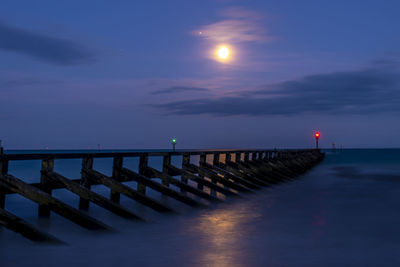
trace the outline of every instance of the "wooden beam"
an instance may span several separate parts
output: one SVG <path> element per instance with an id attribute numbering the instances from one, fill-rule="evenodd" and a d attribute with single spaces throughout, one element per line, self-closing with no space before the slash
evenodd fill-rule
<path id="1" fill-rule="evenodd" d="M 141 174 L 136 173 L 128 169 L 124 168 L 121 171 L 122 176 L 135 180 L 135 181 L 151 188 L 165 195 L 175 199 L 190 206 L 195 207 L 204 207 L 206 206 L 201 203 L 196 201 L 186 196 L 167 187 L 148 178 Z M 143 172 L 145 172 L 145 169 L 143 169 Z"/>
<path id="2" fill-rule="evenodd" d="M 124 195 L 150 208 L 159 212 L 173 212 L 173 210 L 161 203 L 155 200 L 150 198 L 139 192 L 115 180 L 114 179 L 94 170 L 83 169 L 82 171 L 85 172 L 88 178 L 97 183 L 102 184 L 108 187 L 114 191 Z"/>
<path id="3" fill-rule="evenodd" d="M 148 155 L 146 154 L 140 156 L 139 165 L 139 174 L 143 174 L 145 170 L 145 169 L 148 165 Z M 145 194 L 146 192 L 146 185 L 137 181 L 138 183 L 137 187 L 138 191 L 139 192 Z"/>
<path id="4" fill-rule="evenodd" d="M 191 164 L 192 169 L 195 170 L 196 170 L 196 172 L 204 176 L 210 177 L 210 178 L 215 180 L 217 182 L 222 184 L 227 187 L 229 187 L 240 192 L 251 192 L 253 191 L 244 186 L 231 181 L 225 178 L 218 175 L 218 174 L 211 170 L 207 168 L 201 167 Z"/>
<path id="5" fill-rule="evenodd" d="M 180 169 L 172 165 L 168 166 L 168 167 L 170 171 L 170 175 L 181 175 L 185 174 L 188 178 L 197 183 L 210 188 L 211 189 L 215 190 L 215 191 L 225 195 L 226 196 L 233 196 L 238 197 L 240 196 L 236 193 L 226 188 L 224 188 L 220 186 L 202 178 L 186 170 Z"/>
<path id="6" fill-rule="evenodd" d="M 50 172 L 54 170 L 54 159 L 45 159 L 47 160 L 42 160 L 41 176 L 40 183 L 40 189 L 44 192 L 50 195 L 52 194 L 52 190 L 51 187 L 48 182 L 46 176 L 43 175 L 43 172 Z M 42 217 L 49 217 L 50 215 L 50 209 L 48 205 L 39 203 L 38 212 L 39 216 Z"/>
<path id="7" fill-rule="evenodd" d="M 5 227 L 10 230 L 21 235 L 30 240 L 36 242 L 55 244 L 65 244 L 65 243 L 51 235 L 43 232 L 37 229 L 33 226 L 22 219 L 3 209 L 0 209 L 0 225 Z"/>
<path id="8" fill-rule="evenodd" d="M 112 178 L 116 181 L 121 181 L 121 177 L 120 170 L 122 169 L 123 165 L 123 157 L 119 156 L 115 156 L 113 159 L 113 165 Z M 110 196 L 110 200 L 116 203 L 119 203 L 120 201 L 120 193 L 112 188 L 111 189 Z"/>
<path id="9" fill-rule="evenodd" d="M 90 190 L 79 184 L 74 182 L 59 174 L 54 172 L 49 172 L 47 173 L 43 173 L 49 181 L 56 184 L 60 184 L 68 190 L 76 194 L 81 198 L 90 201 L 107 210 L 119 216 L 123 217 L 127 219 L 132 219 L 144 221 L 145 220 L 136 215 L 122 206 Z"/>
<path id="10" fill-rule="evenodd" d="M 220 163 L 217 165 L 213 165 L 212 167 L 217 171 L 225 176 L 230 177 L 240 178 L 241 179 L 247 181 L 247 180 L 253 184 L 260 186 L 269 186 L 269 184 L 255 177 L 248 175 L 241 175 L 244 174 L 237 171 L 228 170 L 224 168 L 227 165 L 225 164 Z M 244 184 L 245 186 L 247 185 L 245 184 Z"/>
<path id="11" fill-rule="evenodd" d="M 70 206 L 42 191 L 34 187 L 11 175 L 2 175 L 0 178 L 0 185 L 21 195 L 39 204 L 64 217 L 81 226 L 90 230 L 111 230 L 111 228 L 101 222 Z"/>
<path id="12" fill-rule="evenodd" d="M 202 163 L 200 166 L 204 168 L 206 168 L 218 174 L 220 174 L 224 176 L 226 178 L 231 180 L 236 183 L 240 184 L 246 187 L 253 189 L 260 189 L 260 186 L 253 183 L 254 182 L 248 181 L 246 180 L 233 174 L 226 171 L 220 168 L 216 165 L 211 165 L 207 163 Z"/>
<path id="13" fill-rule="evenodd" d="M 162 173 L 155 169 L 148 166 L 145 173 L 147 177 L 151 178 L 158 177 L 156 178 L 161 178 L 174 185 L 181 189 L 182 189 L 197 196 L 205 199 L 212 202 L 222 202 L 221 200 L 216 197 L 210 195 L 191 186 L 178 180 L 171 176 L 165 173 Z"/>
<path id="14" fill-rule="evenodd" d="M 93 167 L 93 158 L 87 157 L 86 157 L 82 159 L 82 169 L 92 169 Z M 81 177 L 80 184 L 84 187 L 89 190 L 91 189 L 91 184 L 89 179 L 87 178 L 85 173 L 81 171 Z M 80 196 L 79 204 L 79 208 L 87 211 L 89 208 L 90 202 L 88 199 L 81 197 Z"/>

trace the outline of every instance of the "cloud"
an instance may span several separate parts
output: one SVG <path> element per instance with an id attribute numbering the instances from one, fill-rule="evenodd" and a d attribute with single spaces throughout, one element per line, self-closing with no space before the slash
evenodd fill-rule
<path id="1" fill-rule="evenodd" d="M 191 91 L 192 92 L 202 92 L 209 91 L 209 89 L 205 88 L 196 87 L 178 86 L 172 86 L 174 87 L 170 87 L 152 92 L 153 95 L 165 94 L 178 93 Z"/>
<path id="2" fill-rule="evenodd" d="M 201 26 L 196 30 L 193 33 L 207 40 L 219 43 L 231 43 L 254 42 L 266 42 L 272 39 L 268 36 L 266 27 L 262 23 L 263 14 L 240 7 L 231 7 L 221 12 L 222 17 L 223 19 L 217 22 L 210 24 Z"/>
<path id="3" fill-rule="evenodd" d="M 0 50 L 13 52 L 22 54 L 57 65 L 75 65 L 89 63 L 94 61 L 94 54 L 86 48 L 79 44 L 69 40 L 49 36 L 19 28 L 0 22 Z"/>
<path id="4" fill-rule="evenodd" d="M 196 114 L 210 114 L 216 116 L 244 115 L 251 116 L 286 115 L 311 114 L 363 114 L 400 113 L 400 74 L 398 70 L 387 65 L 377 64 L 364 70 L 311 75 L 300 79 L 287 81 L 275 84 L 267 84 L 256 90 L 241 91 L 234 95 L 226 95 L 221 97 L 194 99 L 162 103 L 155 106 L 171 114 L 189 115 Z"/>

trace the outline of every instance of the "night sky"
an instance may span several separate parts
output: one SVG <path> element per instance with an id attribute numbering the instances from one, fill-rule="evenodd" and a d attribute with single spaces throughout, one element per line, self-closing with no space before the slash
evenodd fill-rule
<path id="1" fill-rule="evenodd" d="M 177 148 L 308 148 L 314 145 L 313 133 L 318 129 L 321 133 L 320 145 L 330 148 L 333 142 L 346 148 L 400 147 L 400 32 L 400 0 L 270 0 L 248 1 L 223 0 L 205 1 L 106 1 L 2 0 L 0 10 L 0 136 L 6 149 L 94 149 L 99 144 L 106 149 L 170 148 L 171 137 L 177 138 Z M 230 51 L 226 59 L 219 58 L 217 51 L 223 45 Z"/>

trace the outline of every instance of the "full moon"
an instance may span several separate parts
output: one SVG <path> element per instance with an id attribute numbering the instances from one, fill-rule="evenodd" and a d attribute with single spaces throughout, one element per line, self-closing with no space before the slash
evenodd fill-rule
<path id="1" fill-rule="evenodd" d="M 218 53 L 219 58 L 224 59 L 226 59 L 229 55 L 229 49 L 225 46 L 223 46 L 219 48 L 217 53 Z"/>

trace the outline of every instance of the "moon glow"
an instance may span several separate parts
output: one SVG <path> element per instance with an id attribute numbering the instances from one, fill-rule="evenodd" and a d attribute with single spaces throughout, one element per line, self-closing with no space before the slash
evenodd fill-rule
<path id="1" fill-rule="evenodd" d="M 222 59 L 227 59 L 230 53 L 228 48 L 226 46 L 222 46 L 218 49 L 217 53 L 219 58 Z"/>

